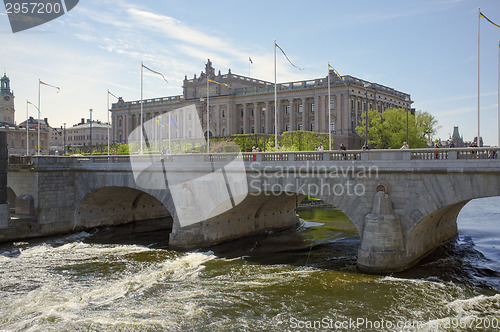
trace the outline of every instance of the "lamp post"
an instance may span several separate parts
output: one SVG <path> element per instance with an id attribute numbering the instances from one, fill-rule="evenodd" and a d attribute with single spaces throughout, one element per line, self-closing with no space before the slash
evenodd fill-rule
<path id="1" fill-rule="evenodd" d="M 27 138 L 27 155 L 29 155 L 29 149 L 28 145 L 29 137 L 29 125 L 28 108 L 27 110 L 27 118 L 28 116 L 27 123 L 27 133 L 28 137 Z M 41 121 L 38 119 L 37 123 L 38 125 L 38 147 L 34 147 L 36 152 L 38 148 L 38 153 L 39 155 L 40 137 L 40 125 L 39 121 Z M 41 118 L 40 117 L 40 111 L 38 107 L 34 104 L 27 100 L 27 104 L 30 104 L 38 110 L 38 118 Z"/>
<path id="2" fill-rule="evenodd" d="M 90 153 L 92 156 L 92 111 L 94 110 L 90 109 L 89 108 L 90 118 Z"/>
<path id="3" fill-rule="evenodd" d="M 405 102 L 406 108 L 406 141 L 409 146 L 409 124 L 408 115 L 409 103 L 410 99 L 409 97 L 405 97 L 406 104 Z"/>
<path id="4" fill-rule="evenodd" d="M 209 116 L 210 116 L 209 112 L 210 108 L 209 103 L 209 84 L 210 80 L 208 75 L 208 68 L 207 71 L 207 112 L 207 154 L 211 153 L 210 152 L 210 121 Z"/>
<path id="5" fill-rule="evenodd" d="M 64 123 L 63 139 L 63 145 L 64 143 L 63 151 L 63 155 L 67 154 L 66 153 L 66 123 Z"/>
<path id="6" fill-rule="evenodd" d="M 365 84 L 364 82 L 365 92 L 365 122 L 366 126 L 365 131 L 365 145 L 368 146 L 368 102 L 367 89 L 371 84 L 367 82 Z"/>
<path id="7" fill-rule="evenodd" d="M 29 156 L 29 121 L 28 104 L 30 103 L 27 99 L 26 108 L 26 115 L 27 119 L 26 122 L 26 156 Z"/>

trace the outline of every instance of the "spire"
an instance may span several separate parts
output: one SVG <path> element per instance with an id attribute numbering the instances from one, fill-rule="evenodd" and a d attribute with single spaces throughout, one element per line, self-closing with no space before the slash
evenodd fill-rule
<path id="1" fill-rule="evenodd" d="M 0 80 L 0 95 L 12 95 L 10 88 L 10 80 L 7 76 L 5 72 L 4 71 L 4 75 Z"/>

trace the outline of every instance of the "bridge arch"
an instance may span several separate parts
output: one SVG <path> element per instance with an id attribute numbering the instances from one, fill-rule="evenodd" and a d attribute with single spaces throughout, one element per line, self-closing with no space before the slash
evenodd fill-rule
<path id="1" fill-rule="evenodd" d="M 15 208 L 15 201 L 17 197 L 16 193 L 15 192 L 11 187 L 7 187 L 7 200 L 10 208 Z"/>
<path id="2" fill-rule="evenodd" d="M 172 215 L 162 202 L 150 194 L 134 188 L 119 186 L 111 186 L 97 189 L 90 192 L 79 202 L 75 211 L 73 230 L 85 229 L 102 226 L 119 225 L 137 221 L 169 217 Z"/>
<path id="3" fill-rule="evenodd" d="M 245 197 L 234 197 L 229 200 L 222 202 L 217 206 L 213 208 L 210 217 L 202 223 L 201 230 L 203 237 L 200 245 L 208 244 L 208 245 L 261 231 L 272 230 L 289 227 L 299 224 L 299 219 L 296 211 L 300 202 L 307 196 L 295 187 L 289 185 L 286 191 L 275 191 L 263 189 L 256 190 L 255 186 Z M 354 219 L 346 213 L 346 209 L 339 208 L 339 206 L 350 206 L 350 204 L 345 202 L 346 198 L 339 196 L 335 197 L 324 195 L 317 195 L 316 197 L 320 199 L 329 205 L 338 209 L 347 216 L 356 229 L 358 234 L 361 232 L 359 223 L 354 222 Z M 233 200 L 239 202 L 237 205 L 231 205 Z"/>

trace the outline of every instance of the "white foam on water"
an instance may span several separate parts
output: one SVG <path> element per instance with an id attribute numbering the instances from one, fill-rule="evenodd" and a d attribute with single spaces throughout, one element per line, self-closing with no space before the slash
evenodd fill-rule
<path id="1" fill-rule="evenodd" d="M 489 296 L 481 295 L 471 298 L 467 299 L 458 299 L 448 303 L 446 307 L 453 310 L 458 315 L 465 314 L 469 315 L 470 313 L 480 316 L 494 314 L 500 317 L 500 293 L 493 296 Z"/>
<path id="2" fill-rule="evenodd" d="M 71 324 L 79 322 L 89 327 L 84 321 L 88 320 L 95 323 L 97 321 L 104 326 L 116 326 L 115 322 L 106 315 L 106 310 L 112 308 L 113 315 L 119 315 L 122 325 L 123 310 L 127 311 L 130 303 L 139 299 L 146 292 L 160 283 L 185 280 L 195 285 L 198 275 L 204 268 L 204 263 L 216 258 L 212 253 L 187 253 L 162 262 L 149 265 L 137 272 L 130 272 L 111 280 L 96 279 L 94 283 L 86 286 L 78 285 L 76 289 L 71 286 L 75 285 L 62 274 L 57 278 L 40 276 L 45 283 L 40 287 L 8 303 L 0 311 L 3 316 L 0 321 L 4 328 L 11 330 L 25 330 L 44 322 L 49 325 L 66 323 Z M 152 318 L 148 324 L 148 318 L 134 318 L 130 316 L 125 327 L 144 325 L 157 326 L 162 323 Z M 79 243 L 74 243 L 51 249 L 54 251 L 65 251 L 79 249 L 89 249 L 88 245 Z M 35 255 L 46 254 L 49 249 L 44 245 L 28 249 L 28 254 Z M 122 255 L 125 247 L 131 252 L 136 252 L 152 249 L 130 246 L 120 246 L 119 251 Z M 188 304 L 185 310 L 193 315 L 198 311 L 196 304 Z M 192 292 L 185 294 L 176 294 L 181 297 L 193 298 Z M 121 308 L 120 304 L 125 304 L 126 308 Z M 103 250 L 98 247 L 91 250 Z M 206 296 L 200 293 L 196 296 Z M 113 248 L 103 248 L 108 250 Z"/>
<path id="3" fill-rule="evenodd" d="M 500 293 L 493 296 L 481 295 L 466 299 L 457 299 L 450 302 L 445 305 L 445 309 L 449 311 L 448 317 L 431 320 L 423 325 L 420 331 L 449 331 L 450 329 L 454 331 L 468 330 L 475 331 L 473 330 L 495 331 L 500 327 Z"/>

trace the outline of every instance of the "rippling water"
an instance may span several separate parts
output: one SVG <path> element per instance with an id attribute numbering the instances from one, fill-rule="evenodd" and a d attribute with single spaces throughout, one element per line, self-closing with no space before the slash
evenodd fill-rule
<path id="1" fill-rule="evenodd" d="M 187 330 L 210 331 L 356 330 L 425 330 L 430 331 L 495 330 L 500 324 L 500 197 L 471 201 L 459 216 L 459 236 L 433 253 L 411 270 L 387 276 L 361 274 L 356 267 L 356 255 L 360 240 L 352 223 L 333 208 L 302 209 L 299 213 L 304 222 L 296 229 L 252 237 L 217 246 L 206 252 L 176 252 L 168 249 L 168 230 L 158 229 L 158 221 L 140 225 L 131 225 L 48 239 L 0 245 L 0 331 L 136 331 L 183 331 Z M 399 329 L 398 324 L 408 324 Z"/>

